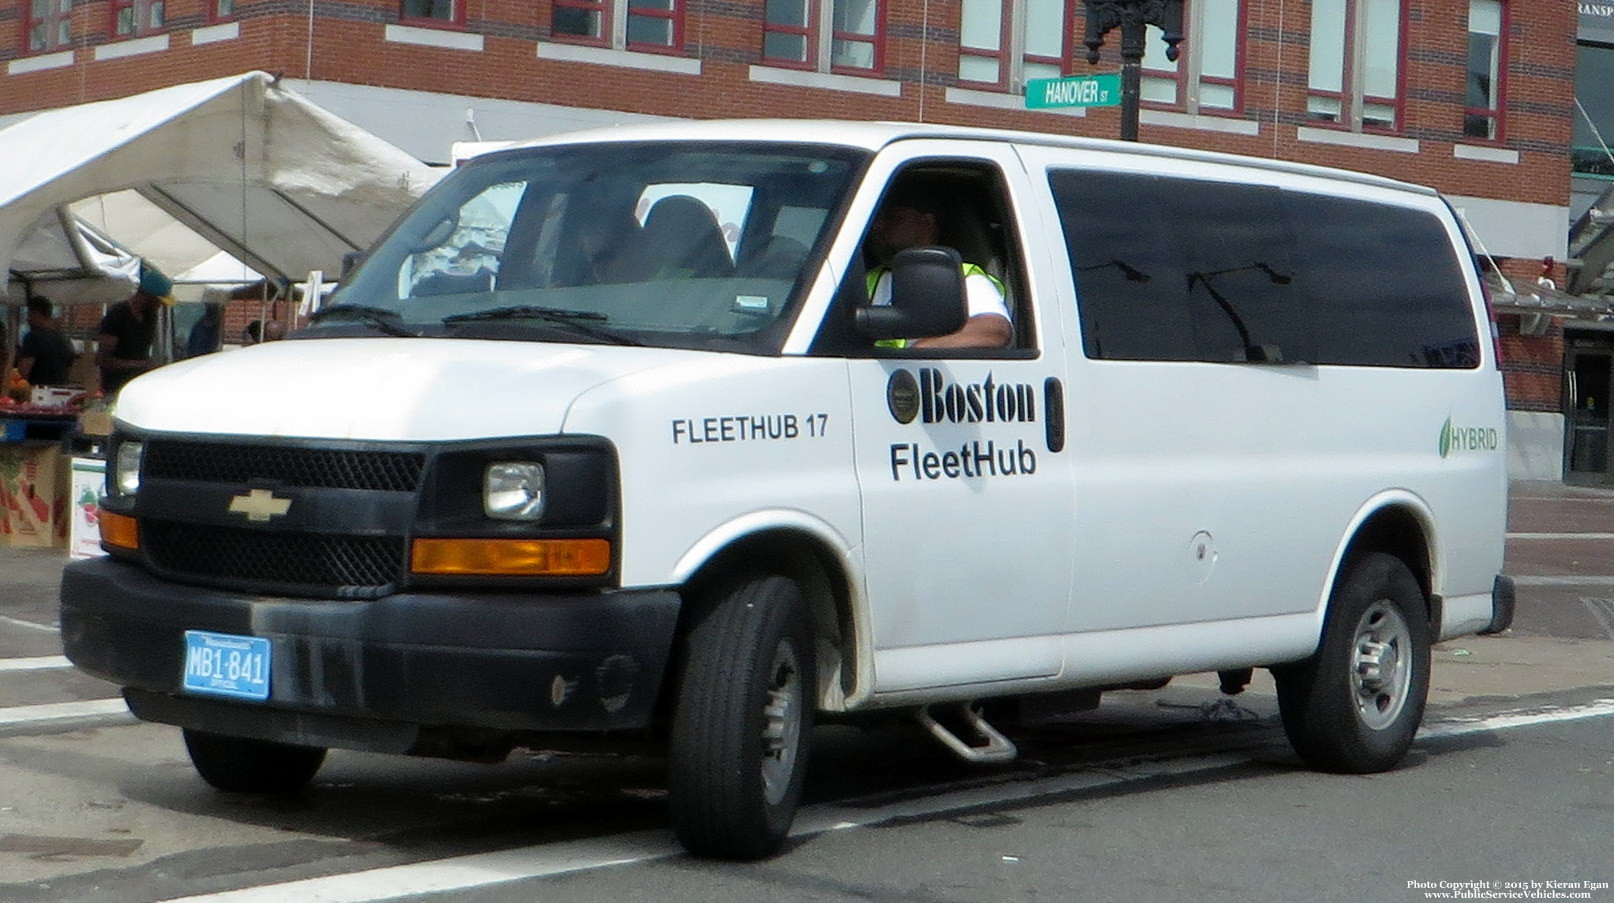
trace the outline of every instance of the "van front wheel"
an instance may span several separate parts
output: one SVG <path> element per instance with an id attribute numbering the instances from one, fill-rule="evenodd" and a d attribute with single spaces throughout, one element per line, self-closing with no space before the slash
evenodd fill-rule
<path id="1" fill-rule="evenodd" d="M 1403 758 L 1422 720 L 1430 678 L 1432 630 L 1428 622 L 1426 599 L 1418 582 L 1402 560 L 1384 553 L 1370 553 L 1350 562 L 1335 589 L 1319 650 L 1306 661 L 1274 669 L 1282 722 L 1293 749 L 1311 767 L 1325 771 L 1362 774 L 1389 770 Z"/>
<path id="2" fill-rule="evenodd" d="M 802 794 L 815 701 L 814 653 L 810 626 L 800 588 L 781 576 L 754 576 L 737 581 L 716 596 L 687 633 L 684 641 L 682 674 L 672 726 L 668 799 L 678 840 L 692 853 L 725 859 L 756 860 L 775 853 L 786 839 Z"/>
<path id="3" fill-rule="evenodd" d="M 321 747 L 309 747 L 209 733 L 186 728 L 183 733 L 188 754 L 196 770 L 205 781 L 217 789 L 229 792 L 278 795 L 292 793 L 302 788 L 311 780 L 324 761 L 327 751 Z"/>

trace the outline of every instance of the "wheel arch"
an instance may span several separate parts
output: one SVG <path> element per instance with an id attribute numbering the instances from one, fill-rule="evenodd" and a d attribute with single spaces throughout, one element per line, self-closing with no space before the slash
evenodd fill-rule
<path id="1" fill-rule="evenodd" d="M 681 560 L 676 572 L 685 604 L 679 618 L 678 634 L 681 638 L 723 582 L 748 573 L 774 573 L 795 581 L 807 602 L 817 646 L 818 708 L 831 711 L 845 710 L 849 701 L 867 692 L 863 685 L 873 665 L 864 639 L 867 635 L 866 619 L 859 616 L 854 578 L 854 559 L 836 532 L 819 522 L 798 517 L 771 521 L 754 515 L 745 525 L 731 525 L 719 541 L 710 536 Z"/>
<path id="2" fill-rule="evenodd" d="M 1424 596 L 1426 619 L 1437 632 L 1440 614 L 1434 591 L 1439 565 L 1433 516 L 1427 505 L 1409 492 L 1389 492 L 1377 496 L 1362 506 L 1336 552 L 1327 592 L 1319 608 L 1320 624 L 1326 618 L 1329 599 L 1352 561 L 1375 550 L 1397 557 L 1411 570 Z"/>

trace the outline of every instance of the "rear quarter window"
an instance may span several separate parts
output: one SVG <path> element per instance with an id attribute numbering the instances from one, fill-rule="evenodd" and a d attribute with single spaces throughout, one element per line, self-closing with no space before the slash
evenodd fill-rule
<path id="1" fill-rule="evenodd" d="M 1430 368 L 1471 368 L 1479 365 L 1479 341 L 1460 262 L 1441 219 L 1422 210 L 1258 185 L 1130 173 L 1054 170 L 1049 175 L 1076 290 L 1086 356 L 1096 359 L 1284 363 Z"/>

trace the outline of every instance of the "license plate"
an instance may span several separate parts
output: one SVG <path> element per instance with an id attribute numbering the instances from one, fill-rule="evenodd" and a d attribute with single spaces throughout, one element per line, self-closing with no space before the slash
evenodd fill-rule
<path id="1" fill-rule="evenodd" d="M 186 692 L 258 701 L 268 700 L 269 692 L 271 645 L 267 638 L 221 634 L 194 630 L 185 632 L 186 652 L 182 687 Z"/>

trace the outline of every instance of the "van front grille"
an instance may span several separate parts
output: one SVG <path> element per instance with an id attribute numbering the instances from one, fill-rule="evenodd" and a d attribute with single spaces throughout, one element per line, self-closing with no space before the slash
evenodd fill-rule
<path id="1" fill-rule="evenodd" d="M 147 444 L 143 464 L 146 477 L 225 483 L 244 483 L 248 481 L 281 482 L 294 486 L 396 492 L 417 492 L 425 465 L 425 456 L 419 452 L 330 449 L 288 446 L 233 444 L 156 440 Z"/>
<path id="2" fill-rule="evenodd" d="M 404 568 L 406 542 L 402 536 L 365 537 L 260 531 L 148 519 L 141 522 L 141 546 L 153 568 L 164 574 L 247 589 L 260 589 L 300 595 L 358 599 L 379 597 L 390 591 Z"/>

